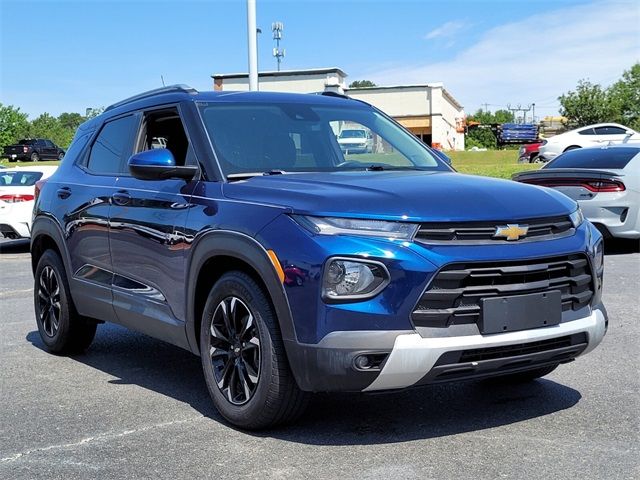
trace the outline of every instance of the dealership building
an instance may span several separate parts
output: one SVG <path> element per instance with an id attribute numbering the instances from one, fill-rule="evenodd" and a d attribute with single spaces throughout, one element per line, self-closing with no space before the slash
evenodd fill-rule
<path id="1" fill-rule="evenodd" d="M 334 67 L 302 70 L 268 71 L 259 73 L 259 89 L 263 91 L 309 93 L 328 91 L 344 94 L 355 99 L 362 100 L 375 106 L 385 112 L 426 143 L 447 150 L 464 150 L 464 109 L 445 88 L 442 83 L 433 83 L 355 88 L 347 88 L 347 75 L 343 70 Z M 248 74 L 244 73 L 212 74 L 214 91 L 247 91 L 249 87 Z"/>

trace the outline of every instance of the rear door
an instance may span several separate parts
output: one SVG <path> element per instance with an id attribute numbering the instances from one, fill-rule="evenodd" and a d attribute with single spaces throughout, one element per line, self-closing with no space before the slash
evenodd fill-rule
<path id="1" fill-rule="evenodd" d="M 110 246 L 114 271 L 113 304 L 120 323 L 137 330 L 181 346 L 187 346 L 184 326 L 185 316 L 185 246 L 184 229 L 189 211 L 191 194 L 197 183 L 197 178 L 189 182 L 180 179 L 142 180 L 131 177 L 126 162 L 122 166 L 115 187 L 110 215 Z M 171 151 L 178 165 L 197 164 L 178 106 L 170 106 L 141 112 L 135 151 L 141 151 L 165 147 Z"/>
<path id="2" fill-rule="evenodd" d="M 627 130 L 623 128 L 613 125 L 603 126 L 593 128 L 594 129 L 599 142 L 613 142 L 617 143 L 623 140 L 627 134 Z"/>
<path id="3" fill-rule="evenodd" d="M 75 304 L 80 313 L 97 318 L 111 321 L 115 319 L 112 304 L 111 286 L 113 275 L 113 268 L 109 247 L 109 230 L 108 219 L 118 171 L 123 159 L 131 154 L 133 147 L 133 136 L 136 124 L 136 117 L 130 114 L 106 122 L 97 134 L 93 133 L 80 137 L 74 144 L 81 141 L 90 143 L 80 155 L 76 164 L 66 177 L 56 177 L 56 197 L 51 209 L 63 228 L 71 258 L 72 282 L 71 286 Z"/>

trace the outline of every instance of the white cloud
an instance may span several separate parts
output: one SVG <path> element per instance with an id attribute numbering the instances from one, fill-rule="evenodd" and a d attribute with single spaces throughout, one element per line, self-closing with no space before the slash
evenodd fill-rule
<path id="1" fill-rule="evenodd" d="M 467 24 L 463 21 L 449 21 L 427 33 L 423 38 L 426 40 L 430 40 L 435 39 L 441 37 L 450 37 L 454 35 L 460 31 Z"/>
<path id="2" fill-rule="evenodd" d="M 444 81 L 446 88 L 466 107 L 467 113 L 474 110 L 484 103 L 499 105 L 536 102 L 536 115 L 554 114 L 557 110 L 557 96 L 574 87 L 579 79 L 584 78 L 607 85 L 619 78 L 622 72 L 640 59 L 640 4 L 633 2 L 598 2 L 584 5 L 563 8 L 536 15 L 491 29 L 484 33 L 475 44 L 450 59 L 433 63 L 419 63 L 369 72 L 365 75 L 379 85 Z M 438 35 L 437 29 L 429 34 Z"/>

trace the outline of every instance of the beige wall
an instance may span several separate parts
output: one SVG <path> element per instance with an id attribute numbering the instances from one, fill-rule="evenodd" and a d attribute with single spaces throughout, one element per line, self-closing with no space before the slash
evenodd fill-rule
<path id="1" fill-rule="evenodd" d="M 375 106 L 390 116 L 415 116 L 430 115 L 429 89 L 426 87 L 412 87 L 410 88 L 388 89 L 370 89 L 348 90 L 347 95 L 356 99 L 362 100 Z"/>
<path id="2" fill-rule="evenodd" d="M 318 74 L 314 75 L 299 75 L 259 77 L 259 89 L 263 91 L 305 93 L 322 92 L 329 85 L 333 85 L 344 86 L 344 79 L 335 74 Z M 249 91 L 248 77 L 241 78 L 223 78 L 221 88 L 224 91 Z M 215 80 L 220 82 L 220 79 Z"/>

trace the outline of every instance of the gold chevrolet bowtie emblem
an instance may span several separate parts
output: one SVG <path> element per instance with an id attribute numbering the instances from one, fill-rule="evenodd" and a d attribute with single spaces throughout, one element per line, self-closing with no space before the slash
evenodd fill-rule
<path id="1" fill-rule="evenodd" d="M 515 224 L 508 224 L 505 226 L 501 226 L 497 227 L 495 233 L 494 238 L 504 238 L 509 241 L 514 241 L 519 239 L 527 234 L 528 230 L 528 226 L 522 226 Z"/>

